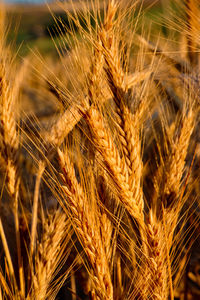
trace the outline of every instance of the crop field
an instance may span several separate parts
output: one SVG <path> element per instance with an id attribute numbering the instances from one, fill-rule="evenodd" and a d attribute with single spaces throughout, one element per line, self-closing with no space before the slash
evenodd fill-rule
<path id="1" fill-rule="evenodd" d="M 18 300 L 169 300 L 200 300 L 200 131 L 199 127 L 200 107 L 200 5 L 198 0 L 146 1 L 90 0 L 52 3 L 47 6 L 5 5 L 0 3 L 0 299 Z"/>

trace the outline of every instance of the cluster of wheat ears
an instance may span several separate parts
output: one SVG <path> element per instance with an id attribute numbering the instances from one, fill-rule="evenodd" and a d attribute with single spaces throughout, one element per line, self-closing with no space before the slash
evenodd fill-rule
<path id="1" fill-rule="evenodd" d="M 178 2 L 181 14 L 176 19 L 167 15 L 167 37 L 157 32 L 152 33 L 153 43 L 149 42 L 151 35 L 151 28 L 143 23 L 142 12 L 136 3 L 125 6 L 123 1 L 110 0 L 103 4 L 96 1 L 88 8 L 83 3 L 83 11 L 68 13 L 70 26 L 55 18 L 56 27 L 61 36 L 61 46 L 57 46 L 60 59 L 47 58 L 46 63 L 39 54 L 32 53 L 22 63 L 6 43 L 6 19 L 2 6 L 0 13 L 0 133 L 1 188 L 0 233 L 1 240 L 0 299 L 84 299 L 152 299 L 161 300 L 181 297 L 177 290 L 182 277 L 187 272 L 183 293 L 184 299 L 193 299 L 187 283 L 188 275 L 186 266 L 190 260 L 193 242 L 198 238 L 199 204 L 199 169 L 200 165 L 199 146 L 199 101 L 200 97 L 199 64 L 199 41 L 200 23 L 198 15 L 198 4 L 196 0 Z M 27 114 L 34 104 L 26 110 L 27 102 L 43 96 L 43 114 Z M 53 113 L 48 117 L 47 109 L 49 102 L 53 103 Z M 176 33 L 169 34 L 172 27 Z M 42 106 L 39 99 L 36 106 Z"/>

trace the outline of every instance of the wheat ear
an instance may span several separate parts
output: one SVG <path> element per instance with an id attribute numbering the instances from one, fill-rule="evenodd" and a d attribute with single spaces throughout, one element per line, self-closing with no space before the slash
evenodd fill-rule
<path id="1" fill-rule="evenodd" d="M 147 279 L 148 292 L 152 294 L 152 299 L 167 299 L 169 288 L 167 288 L 167 282 L 169 282 L 170 292 L 173 293 L 173 289 L 171 286 L 171 265 L 169 257 L 171 249 L 173 245 L 174 235 L 175 229 L 177 225 L 177 220 L 181 209 L 183 205 L 181 197 L 181 184 L 190 138 L 194 128 L 195 116 L 192 108 L 189 108 L 187 113 L 182 112 L 182 116 L 181 120 L 179 119 L 177 124 L 178 129 L 168 130 L 168 139 L 170 142 L 170 150 L 168 154 L 169 155 L 166 162 L 164 162 L 164 166 L 159 168 L 158 173 L 158 178 L 159 186 L 157 186 L 158 195 L 153 207 L 150 211 L 147 226 L 147 238 L 149 247 L 148 252 L 149 254 L 146 261 L 151 274 L 153 271 L 152 278 Z M 155 276 L 156 268 L 159 275 L 159 279 Z M 161 168 L 164 168 L 162 173 Z"/>
<path id="2" fill-rule="evenodd" d="M 165 233 L 164 228 L 163 221 L 157 218 L 156 214 L 156 210 L 150 209 L 148 216 L 146 219 L 146 228 L 147 248 L 142 260 L 137 277 L 137 282 L 135 288 L 132 293 L 134 297 L 133 299 L 139 299 L 143 300 L 147 299 L 164 300 L 168 299 L 168 293 L 169 291 L 168 286 L 168 282 L 167 257 L 168 254 L 166 245 L 167 241 L 165 238 Z"/>
<path id="3" fill-rule="evenodd" d="M 7 174 L 7 184 L 9 193 L 13 199 L 14 198 L 15 192 L 19 182 L 18 169 L 17 163 L 18 159 L 19 152 L 18 147 L 19 149 L 19 142 L 18 135 L 16 127 L 16 122 L 14 114 L 14 109 L 15 105 L 14 96 L 12 93 L 12 89 L 7 81 L 6 76 L 5 65 L 1 62 L 0 69 L 0 86 L 1 106 L 0 110 L 1 126 L 0 130 L 1 136 L 0 147 L 1 145 L 1 156 L 5 162 Z"/>
<path id="4" fill-rule="evenodd" d="M 75 229 L 81 241 L 84 250 L 92 266 L 94 274 L 92 278 L 93 278 L 93 298 L 97 297 L 99 299 L 107 299 L 111 300 L 113 297 L 113 290 L 109 268 L 107 259 L 100 235 L 100 226 L 96 217 L 96 222 L 93 218 L 93 214 L 89 206 L 88 200 L 81 186 L 78 182 L 75 175 L 74 168 L 69 159 L 66 152 L 65 156 L 58 148 L 58 153 L 60 165 L 65 179 L 65 184 L 63 187 L 65 193 L 66 199 L 65 198 L 66 203 L 69 202 L 68 206 L 70 210 L 73 223 L 75 225 Z"/>
<path id="5" fill-rule="evenodd" d="M 172 141 L 170 157 L 166 167 L 166 182 L 164 190 L 164 195 L 168 196 L 173 192 L 177 195 L 179 194 L 180 186 L 185 164 L 185 161 L 188 149 L 190 138 L 192 134 L 194 127 L 195 116 L 192 109 L 190 109 L 186 115 L 183 114 L 181 121 L 180 128 L 179 132 L 176 132 L 176 135 Z M 170 206 L 170 203 L 167 205 Z"/>
<path id="6" fill-rule="evenodd" d="M 147 234 L 149 253 L 148 259 L 146 261 L 148 267 L 146 272 L 149 274 L 144 274 L 144 278 L 148 277 L 149 292 L 151 299 L 160 300 L 168 299 L 168 282 L 167 265 L 167 261 L 166 259 L 168 254 L 166 253 L 167 249 L 166 245 L 167 241 L 164 234 L 164 227 L 161 221 L 158 220 L 154 212 L 150 209 L 147 225 Z"/>
<path id="7" fill-rule="evenodd" d="M 129 212 L 135 219 L 141 223 L 143 218 L 143 206 L 136 205 L 133 193 L 130 189 L 128 179 L 128 173 L 126 165 L 124 161 L 120 156 L 118 151 L 113 141 L 110 133 L 108 129 L 105 129 L 103 119 L 102 121 L 102 116 L 98 110 L 94 106 L 86 113 L 85 117 L 90 127 L 93 137 L 95 145 L 97 149 L 101 154 L 105 162 L 108 171 L 112 179 L 115 183 L 118 191 L 119 198 Z"/>
<path id="8" fill-rule="evenodd" d="M 17 95 L 13 95 L 13 90 L 6 78 L 6 63 L 3 59 L 0 65 L 0 94 L 1 98 L 0 113 L 1 126 L 0 131 L 0 146 L 1 156 L 4 162 L 4 167 L 6 171 L 7 181 L 7 188 L 12 200 L 12 205 L 14 210 L 15 228 L 17 245 L 18 261 L 19 268 L 20 288 L 23 297 L 25 294 L 24 278 L 21 251 L 20 237 L 19 224 L 18 199 L 20 179 L 18 168 L 19 168 L 19 136 L 17 130 L 17 125 L 14 112 L 15 110 L 15 102 Z M 7 53 L 1 48 L 2 54 L 5 54 L 5 59 L 7 59 Z"/>
<path id="9" fill-rule="evenodd" d="M 190 139 L 194 128 L 195 120 L 195 115 L 191 107 L 188 112 L 182 116 L 181 122 L 179 130 L 176 134 L 172 143 L 172 148 L 170 157 L 168 162 L 166 166 L 166 174 L 165 178 L 164 191 L 162 199 L 165 208 L 166 220 L 167 234 L 168 236 L 169 244 L 171 244 L 173 239 L 174 231 L 176 227 L 179 214 L 184 202 L 182 198 L 181 188 L 182 178 L 184 170 L 186 157 L 188 150 Z"/>
<path id="10" fill-rule="evenodd" d="M 33 278 L 33 286 L 32 299 L 45 300 L 51 292 L 51 283 L 55 274 L 57 266 L 58 268 L 59 263 L 62 264 L 63 252 L 65 248 L 71 237 L 70 228 L 71 226 L 69 220 L 67 220 L 65 213 L 59 209 L 53 214 L 46 218 L 44 222 L 44 230 L 41 242 L 37 245 L 37 249 L 35 257 L 35 274 Z M 70 253 L 70 249 L 68 253 Z"/>
<path id="11" fill-rule="evenodd" d="M 129 179 L 129 186 L 134 195 L 135 201 L 138 206 L 142 208 L 144 204 L 141 186 L 142 165 L 141 152 L 141 142 L 139 128 L 141 109 L 142 106 L 135 108 L 135 116 L 133 116 L 128 106 L 130 95 L 126 83 L 126 75 L 122 69 L 121 64 L 117 40 L 114 34 L 114 26 L 113 24 L 117 9 L 117 6 L 114 1 L 110 1 L 108 6 L 104 23 L 100 33 L 100 37 L 102 45 L 101 49 L 105 60 L 105 70 L 109 86 L 112 92 L 114 101 L 115 101 L 117 109 L 116 114 L 116 123 L 119 130 L 119 135 L 125 161 L 128 169 Z"/>

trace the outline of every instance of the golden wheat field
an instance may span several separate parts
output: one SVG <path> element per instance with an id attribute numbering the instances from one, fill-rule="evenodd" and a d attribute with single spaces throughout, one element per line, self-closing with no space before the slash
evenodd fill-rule
<path id="1" fill-rule="evenodd" d="M 39 300 L 52 299 L 87 300 L 200 300 L 200 193 L 200 4 L 198 0 L 172 1 L 162 1 L 162 14 L 152 21 L 146 20 L 142 1 L 93 0 L 71 3 L 73 9 L 68 9 L 69 3 L 56 3 L 68 18 L 64 20 L 52 14 L 54 29 L 50 32 L 56 51 L 45 56 L 31 48 L 26 56 L 22 56 L 9 37 L 10 26 L 5 4 L 0 6 L 0 299 Z M 60 37 L 55 42 L 54 31 Z"/>

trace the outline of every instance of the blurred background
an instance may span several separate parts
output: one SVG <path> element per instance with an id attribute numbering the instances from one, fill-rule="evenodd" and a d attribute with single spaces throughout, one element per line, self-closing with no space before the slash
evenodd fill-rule
<path id="1" fill-rule="evenodd" d="M 44 0 L 4 0 L 7 12 L 8 42 L 13 43 L 12 47 L 16 47 L 19 55 L 24 57 L 32 51 L 37 49 L 42 55 L 55 54 L 56 56 L 56 49 L 55 45 L 59 43 L 59 37 L 55 31 L 55 22 L 53 15 L 57 19 L 62 19 L 67 25 L 67 18 L 66 14 L 58 1 Z M 161 12 L 163 7 L 161 1 L 144 0 L 144 1 L 145 13 L 152 20 Z M 66 0 L 64 3 L 67 10 L 72 10 L 71 1 Z M 74 6 L 80 9 L 81 4 L 79 0 L 73 0 Z"/>

